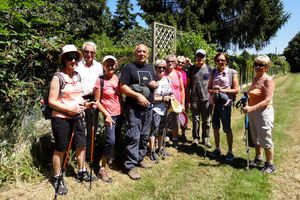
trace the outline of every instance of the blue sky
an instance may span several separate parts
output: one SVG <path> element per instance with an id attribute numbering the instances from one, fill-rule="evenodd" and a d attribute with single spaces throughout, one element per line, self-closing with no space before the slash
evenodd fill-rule
<path id="1" fill-rule="evenodd" d="M 261 54 L 264 53 L 274 53 L 281 54 L 287 46 L 289 41 L 300 31 L 300 1 L 298 0 L 283 0 L 284 8 L 285 12 L 287 12 L 291 13 L 291 16 L 287 23 L 279 30 L 278 30 L 276 35 L 270 42 L 270 44 L 260 51 L 256 52 L 255 49 L 247 49 L 248 52 Z M 107 0 L 108 5 L 110 8 L 112 13 L 114 13 L 116 9 L 116 0 Z M 134 6 L 134 13 L 138 12 L 142 12 L 137 4 L 136 0 L 131 0 L 131 1 Z M 138 16 L 137 20 L 141 26 L 145 27 L 147 26 L 145 22 L 139 17 Z M 240 51 L 236 52 L 240 54 Z"/>

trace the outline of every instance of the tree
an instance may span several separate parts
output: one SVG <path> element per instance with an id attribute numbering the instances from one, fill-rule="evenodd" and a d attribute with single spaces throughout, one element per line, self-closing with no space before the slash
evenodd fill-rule
<path id="1" fill-rule="evenodd" d="M 229 49 L 232 45 L 236 46 L 240 49 L 254 47 L 258 50 L 267 45 L 272 38 L 276 33 L 287 21 L 290 16 L 290 14 L 284 12 L 281 0 L 203 0 L 199 1 L 191 0 L 137 0 L 144 12 L 141 16 L 149 24 L 156 21 L 177 27 L 179 30 L 186 31 L 192 31 L 201 32 L 206 40 L 211 43 L 215 43 L 219 45 L 224 49 Z"/>
<path id="2" fill-rule="evenodd" d="M 300 32 L 298 32 L 295 36 L 288 44 L 288 45 L 284 50 L 284 56 L 285 56 L 287 61 L 290 65 L 290 68 L 291 72 L 300 72 Z"/>
<path id="3" fill-rule="evenodd" d="M 113 24 L 112 28 L 112 32 L 111 35 L 117 38 L 114 40 L 118 41 L 121 39 L 125 32 L 132 29 L 138 25 L 136 21 L 136 14 L 132 14 L 133 6 L 131 2 L 130 4 L 130 0 L 117 0 L 117 8 L 112 20 L 112 24 Z"/>

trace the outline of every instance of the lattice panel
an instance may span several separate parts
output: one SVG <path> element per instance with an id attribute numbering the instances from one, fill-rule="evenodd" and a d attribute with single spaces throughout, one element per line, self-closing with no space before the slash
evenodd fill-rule
<path id="1" fill-rule="evenodd" d="M 152 54 L 153 58 L 153 62 L 158 59 L 163 59 L 166 55 L 171 54 L 175 54 L 176 52 L 176 28 L 155 22 L 154 21 L 153 28 L 153 49 Z"/>

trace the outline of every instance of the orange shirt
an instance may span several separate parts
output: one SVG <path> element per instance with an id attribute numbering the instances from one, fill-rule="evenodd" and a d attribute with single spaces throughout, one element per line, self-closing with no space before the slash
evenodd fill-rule
<path id="1" fill-rule="evenodd" d="M 261 79 L 252 81 L 252 83 L 248 91 L 249 101 L 249 106 L 253 106 L 264 100 L 266 97 L 266 93 L 264 89 L 264 84 L 265 80 L 269 78 L 269 76 L 267 76 Z M 271 105 L 272 105 L 272 101 L 268 104 Z"/>

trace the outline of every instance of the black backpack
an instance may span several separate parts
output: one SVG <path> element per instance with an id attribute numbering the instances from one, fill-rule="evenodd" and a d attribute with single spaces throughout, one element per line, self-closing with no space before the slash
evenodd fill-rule
<path id="1" fill-rule="evenodd" d="M 51 119 L 52 115 L 52 110 L 54 109 L 50 107 L 49 104 L 48 100 L 50 88 L 50 83 L 49 85 L 46 92 L 45 96 L 43 100 L 43 102 L 41 107 L 42 113 L 45 119 Z M 59 96 L 61 95 L 61 91 L 64 87 L 65 85 L 65 81 L 63 75 L 62 76 L 61 72 L 57 72 L 53 74 L 53 77 L 56 76 L 59 78 Z"/>

